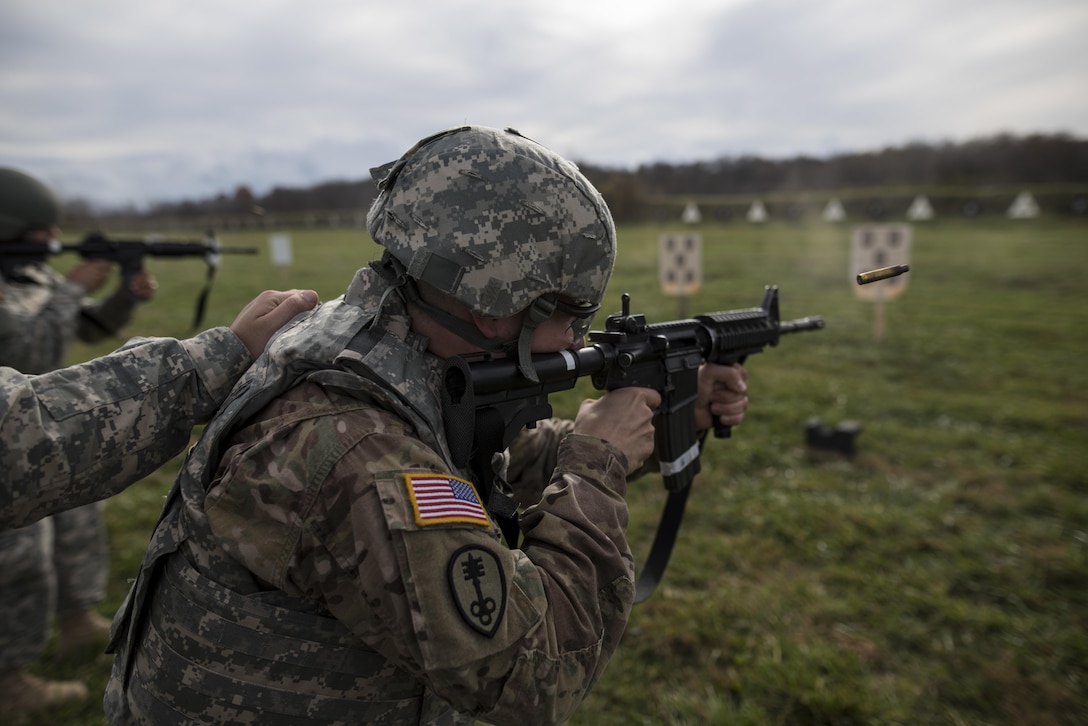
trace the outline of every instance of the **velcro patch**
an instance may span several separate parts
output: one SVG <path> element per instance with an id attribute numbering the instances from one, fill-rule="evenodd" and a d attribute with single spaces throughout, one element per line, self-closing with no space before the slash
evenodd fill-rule
<path id="1" fill-rule="evenodd" d="M 403 474 L 414 510 L 415 520 L 420 526 L 455 523 L 466 523 L 490 527 L 490 520 L 472 482 L 447 474 L 416 473 L 410 474 Z"/>

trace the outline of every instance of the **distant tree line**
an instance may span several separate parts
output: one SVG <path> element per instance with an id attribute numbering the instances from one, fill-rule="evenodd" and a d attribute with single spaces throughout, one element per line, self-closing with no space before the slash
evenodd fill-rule
<path id="1" fill-rule="evenodd" d="M 649 196 L 757 194 L 897 186 L 963 187 L 1014 184 L 1088 183 L 1088 140 L 1079 140 L 1067 135 L 1034 135 L 1022 137 L 1001 135 L 960 144 L 948 143 L 937 145 L 917 143 L 870 152 L 846 153 L 823 159 L 803 156 L 776 161 L 752 156 L 744 156 L 682 165 L 658 163 L 640 166 L 634 174 Z"/>
<path id="2" fill-rule="evenodd" d="M 1081 197 L 1088 182 L 1088 141 L 1063 134 L 1022 136 L 1002 135 L 960 143 L 927 144 L 918 142 L 871 152 L 844 153 L 823 159 L 806 156 L 775 160 L 753 156 L 723 157 L 712 161 L 684 164 L 644 164 L 634 171 L 610 170 L 583 163 L 581 168 L 606 197 L 617 219 L 634 220 L 667 206 L 671 217 L 680 198 L 699 199 L 723 205 L 728 198 L 774 195 L 782 199 L 777 205 L 796 215 L 804 197 L 824 191 L 823 202 L 832 194 L 846 194 L 845 205 L 860 208 L 868 216 L 882 217 L 889 205 L 878 200 L 903 196 L 908 204 L 913 194 L 924 193 L 944 198 L 942 206 L 979 204 L 970 197 L 976 190 L 995 187 L 1081 187 L 1080 191 L 1063 196 Z"/>
<path id="3" fill-rule="evenodd" d="M 275 187 L 265 195 L 257 196 L 246 186 L 240 186 L 231 195 L 221 194 L 213 198 L 200 201 L 165 202 L 154 205 L 147 213 L 151 216 L 185 217 L 192 216 L 285 214 L 292 215 L 314 211 L 355 211 L 364 210 L 376 195 L 376 185 L 370 178 L 359 181 L 330 181 L 315 186 L 302 188 Z"/>
<path id="4" fill-rule="evenodd" d="M 670 216 L 683 197 L 709 200 L 774 195 L 789 197 L 815 193 L 860 193 L 875 198 L 941 191 L 959 200 L 975 189 L 999 186 L 1081 186 L 1080 195 L 1088 181 L 1088 141 L 1065 134 L 1002 135 L 958 143 L 914 143 L 867 152 L 843 153 L 824 158 L 801 156 L 778 160 L 746 155 L 688 164 L 652 163 L 629 170 L 604 167 L 581 161 L 578 166 L 601 191 L 618 221 L 634 221 L 667 212 Z M 332 181 L 305 188 L 276 187 L 266 194 L 256 196 L 246 185 L 210 199 L 157 203 L 141 217 L 195 218 L 219 217 L 230 218 L 271 216 L 293 218 L 312 213 L 352 215 L 363 213 L 377 194 L 373 179 Z M 871 212 L 885 206 L 870 199 L 854 203 Z M 786 209 L 800 209 L 798 200 L 780 202 Z"/>

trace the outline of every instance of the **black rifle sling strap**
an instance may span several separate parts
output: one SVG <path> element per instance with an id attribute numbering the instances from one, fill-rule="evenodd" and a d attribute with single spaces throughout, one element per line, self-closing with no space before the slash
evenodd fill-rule
<path id="1" fill-rule="evenodd" d="M 206 253 L 205 258 L 207 269 L 204 287 L 198 297 L 194 313 L 194 318 L 192 331 L 198 331 L 203 319 L 208 298 L 210 294 L 219 262 L 217 254 L 211 253 Z"/>
<path id="2" fill-rule="evenodd" d="M 508 492 L 508 484 L 495 473 L 493 456 L 504 450 L 502 443 L 505 430 L 505 424 L 502 416 L 495 408 L 484 408 L 475 411 L 475 449 L 473 453 L 473 468 L 482 490 L 486 508 L 501 530 L 509 548 L 517 548 L 520 543 L 520 532 L 518 503 Z"/>
<path id="3" fill-rule="evenodd" d="M 215 268 L 209 265 L 204 287 L 198 297 L 195 309 L 192 330 L 197 331 L 203 319 L 205 311 L 207 300 L 211 290 L 215 273 Z"/>
<path id="4" fill-rule="evenodd" d="M 675 491 L 670 491 L 666 500 L 650 552 L 641 572 L 637 578 L 634 603 L 638 604 L 649 598 L 663 577 L 668 564 L 673 546 L 681 524 L 691 486 Z"/>
<path id="5" fill-rule="evenodd" d="M 637 577 L 634 604 L 641 603 L 650 597 L 663 577 L 669 561 L 671 553 L 683 519 L 686 503 L 696 475 L 699 469 L 697 457 L 695 461 L 684 467 L 681 471 L 665 476 L 666 488 L 668 494 L 650 551 L 642 570 Z M 698 433 L 698 445 L 700 453 L 705 442 L 707 431 Z"/>

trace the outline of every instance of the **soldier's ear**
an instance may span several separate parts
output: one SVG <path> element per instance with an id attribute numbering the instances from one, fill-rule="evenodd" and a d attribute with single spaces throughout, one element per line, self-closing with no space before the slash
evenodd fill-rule
<path id="1" fill-rule="evenodd" d="M 498 336 L 498 323 L 497 319 L 478 316 L 473 313 L 472 320 L 479 333 L 490 339 L 494 338 Z"/>
<path id="2" fill-rule="evenodd" d="M 505 318 L 495 318 L 483 317 L 473 314 L 472 319 L 474 324 L 481 334 L 490 339 L 499 339 L 506 340 L 511 339 L 518 334 L 520 325 L 519 324 L 520 320 L 518 316 L 514 316 Z"/>

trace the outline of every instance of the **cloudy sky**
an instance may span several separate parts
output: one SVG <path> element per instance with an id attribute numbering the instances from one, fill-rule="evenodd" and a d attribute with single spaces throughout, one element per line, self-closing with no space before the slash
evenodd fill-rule
<path id="1" fill-rule="evenodd" d="M 655 161 L 695 161 L 747 154 L 777 157 L 875 149 L 917 141 L 959 141 L 995 133 L 1064 132 L 1088 138 L 1088 2 L 1081 0 L 905 0 L 398 0 L 4 0 L 0 6 L 0 163 L 37 175 L 64 196 L 110 206 L 206 197 L 247 185 L 260 195 L 275 186 L 302 186 L 335 179 L 360 179 L 432 131 L 465 123 L 514 127 L 572 159 L 622 168 Z"/>

